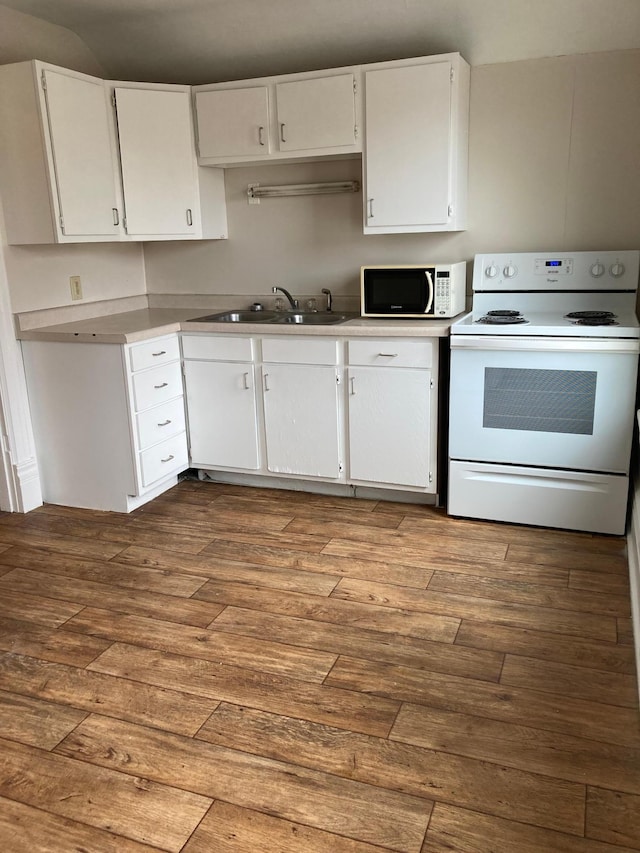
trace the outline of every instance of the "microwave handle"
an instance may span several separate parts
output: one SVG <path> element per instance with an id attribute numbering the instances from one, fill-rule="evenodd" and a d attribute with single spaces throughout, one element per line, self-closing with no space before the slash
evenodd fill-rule
<path id="1" fill-rule="evenodd" d="M 428 269 L 425 270 L 425 275 L 429 283 L 429 298 L 427 306 L 424 314 L 429 314 L 432 308 L 434 296 L 434 287 L 432 275 Z"/>

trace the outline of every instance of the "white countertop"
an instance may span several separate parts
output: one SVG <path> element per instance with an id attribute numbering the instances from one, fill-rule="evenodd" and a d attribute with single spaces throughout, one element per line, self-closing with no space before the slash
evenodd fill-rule
<path id="1" fill-rule="evenodd" d="M 208 315 L 212 309 L 197 309 L 153 308 L 113 314 L 72 322 L 20 331 L 17 335 L 19 339 L 41 341 L 111 343 L 120 344 L 137 342 L 156 337 L 181 331 L 233 334 L 258 336 L 277 335 L 281 336 L 292 335 L 346 337 L 384 336 L 391 337 L 448 337 L 451 323 L 458 319 L 436 320 L 366 319 L 358 317 L 343 323 L 331 325 L 296 325 L 261 323 L 197 322 L 186 322 L 191 318 Z"/>

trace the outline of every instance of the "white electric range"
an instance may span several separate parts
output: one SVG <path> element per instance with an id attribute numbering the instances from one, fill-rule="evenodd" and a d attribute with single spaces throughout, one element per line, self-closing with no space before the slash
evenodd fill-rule
<path id="1" fill-rule="evenodd" d="M 629 484 L 629 468 L 635 409 L 640 329 L 635 311 L 640 255 L 637 251 L 616 252 L 534 253 L 477 255 L 474 263 L 472 312 L 451 326 L 451 362 L 448 511 L 453 515 L 605 533 L 624 534 Z"/>

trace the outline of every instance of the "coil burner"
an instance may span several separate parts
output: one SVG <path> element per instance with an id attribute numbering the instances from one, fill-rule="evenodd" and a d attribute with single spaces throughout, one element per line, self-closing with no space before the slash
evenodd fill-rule
<path id="1" fill-rule="evenodd" d="M 570 320 L 577 325 L 586 326 L 607 326 L 618 325 L 616 316 L 613 312 L 607 311 L 602 311 L 592 310 L 590 311 L 577 311 L 566 314 L 565 318 Z"/>
<path id="2" fill-rule="evenodd" d="M 530 322 L 517 310 L 502 310 L 489 310 L 486 315 L 482 316 L 477 322 L 481 324 L 490 325 L 502 325 L 521 324 Z"/>

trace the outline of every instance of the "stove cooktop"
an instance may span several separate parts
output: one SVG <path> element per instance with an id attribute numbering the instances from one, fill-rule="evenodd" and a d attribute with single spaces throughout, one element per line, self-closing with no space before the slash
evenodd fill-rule
<path id="1" fill-rule="evenodd" d="M 491 323 L 483 320 L 490 312 L 477 310 L 471 312 L 452 324 L 451 335 L 465 334 L 470 335 L 490 335 L 576 337 L 640 339 L 640 325 L 635 314 L 626 312 L 594 323 L 593 319 L 587 319 L 580 323 L 578 318 L 571 318 L 560 312 L 520 311 L 513 317 L 497 315 L 493 317 Z"/>

